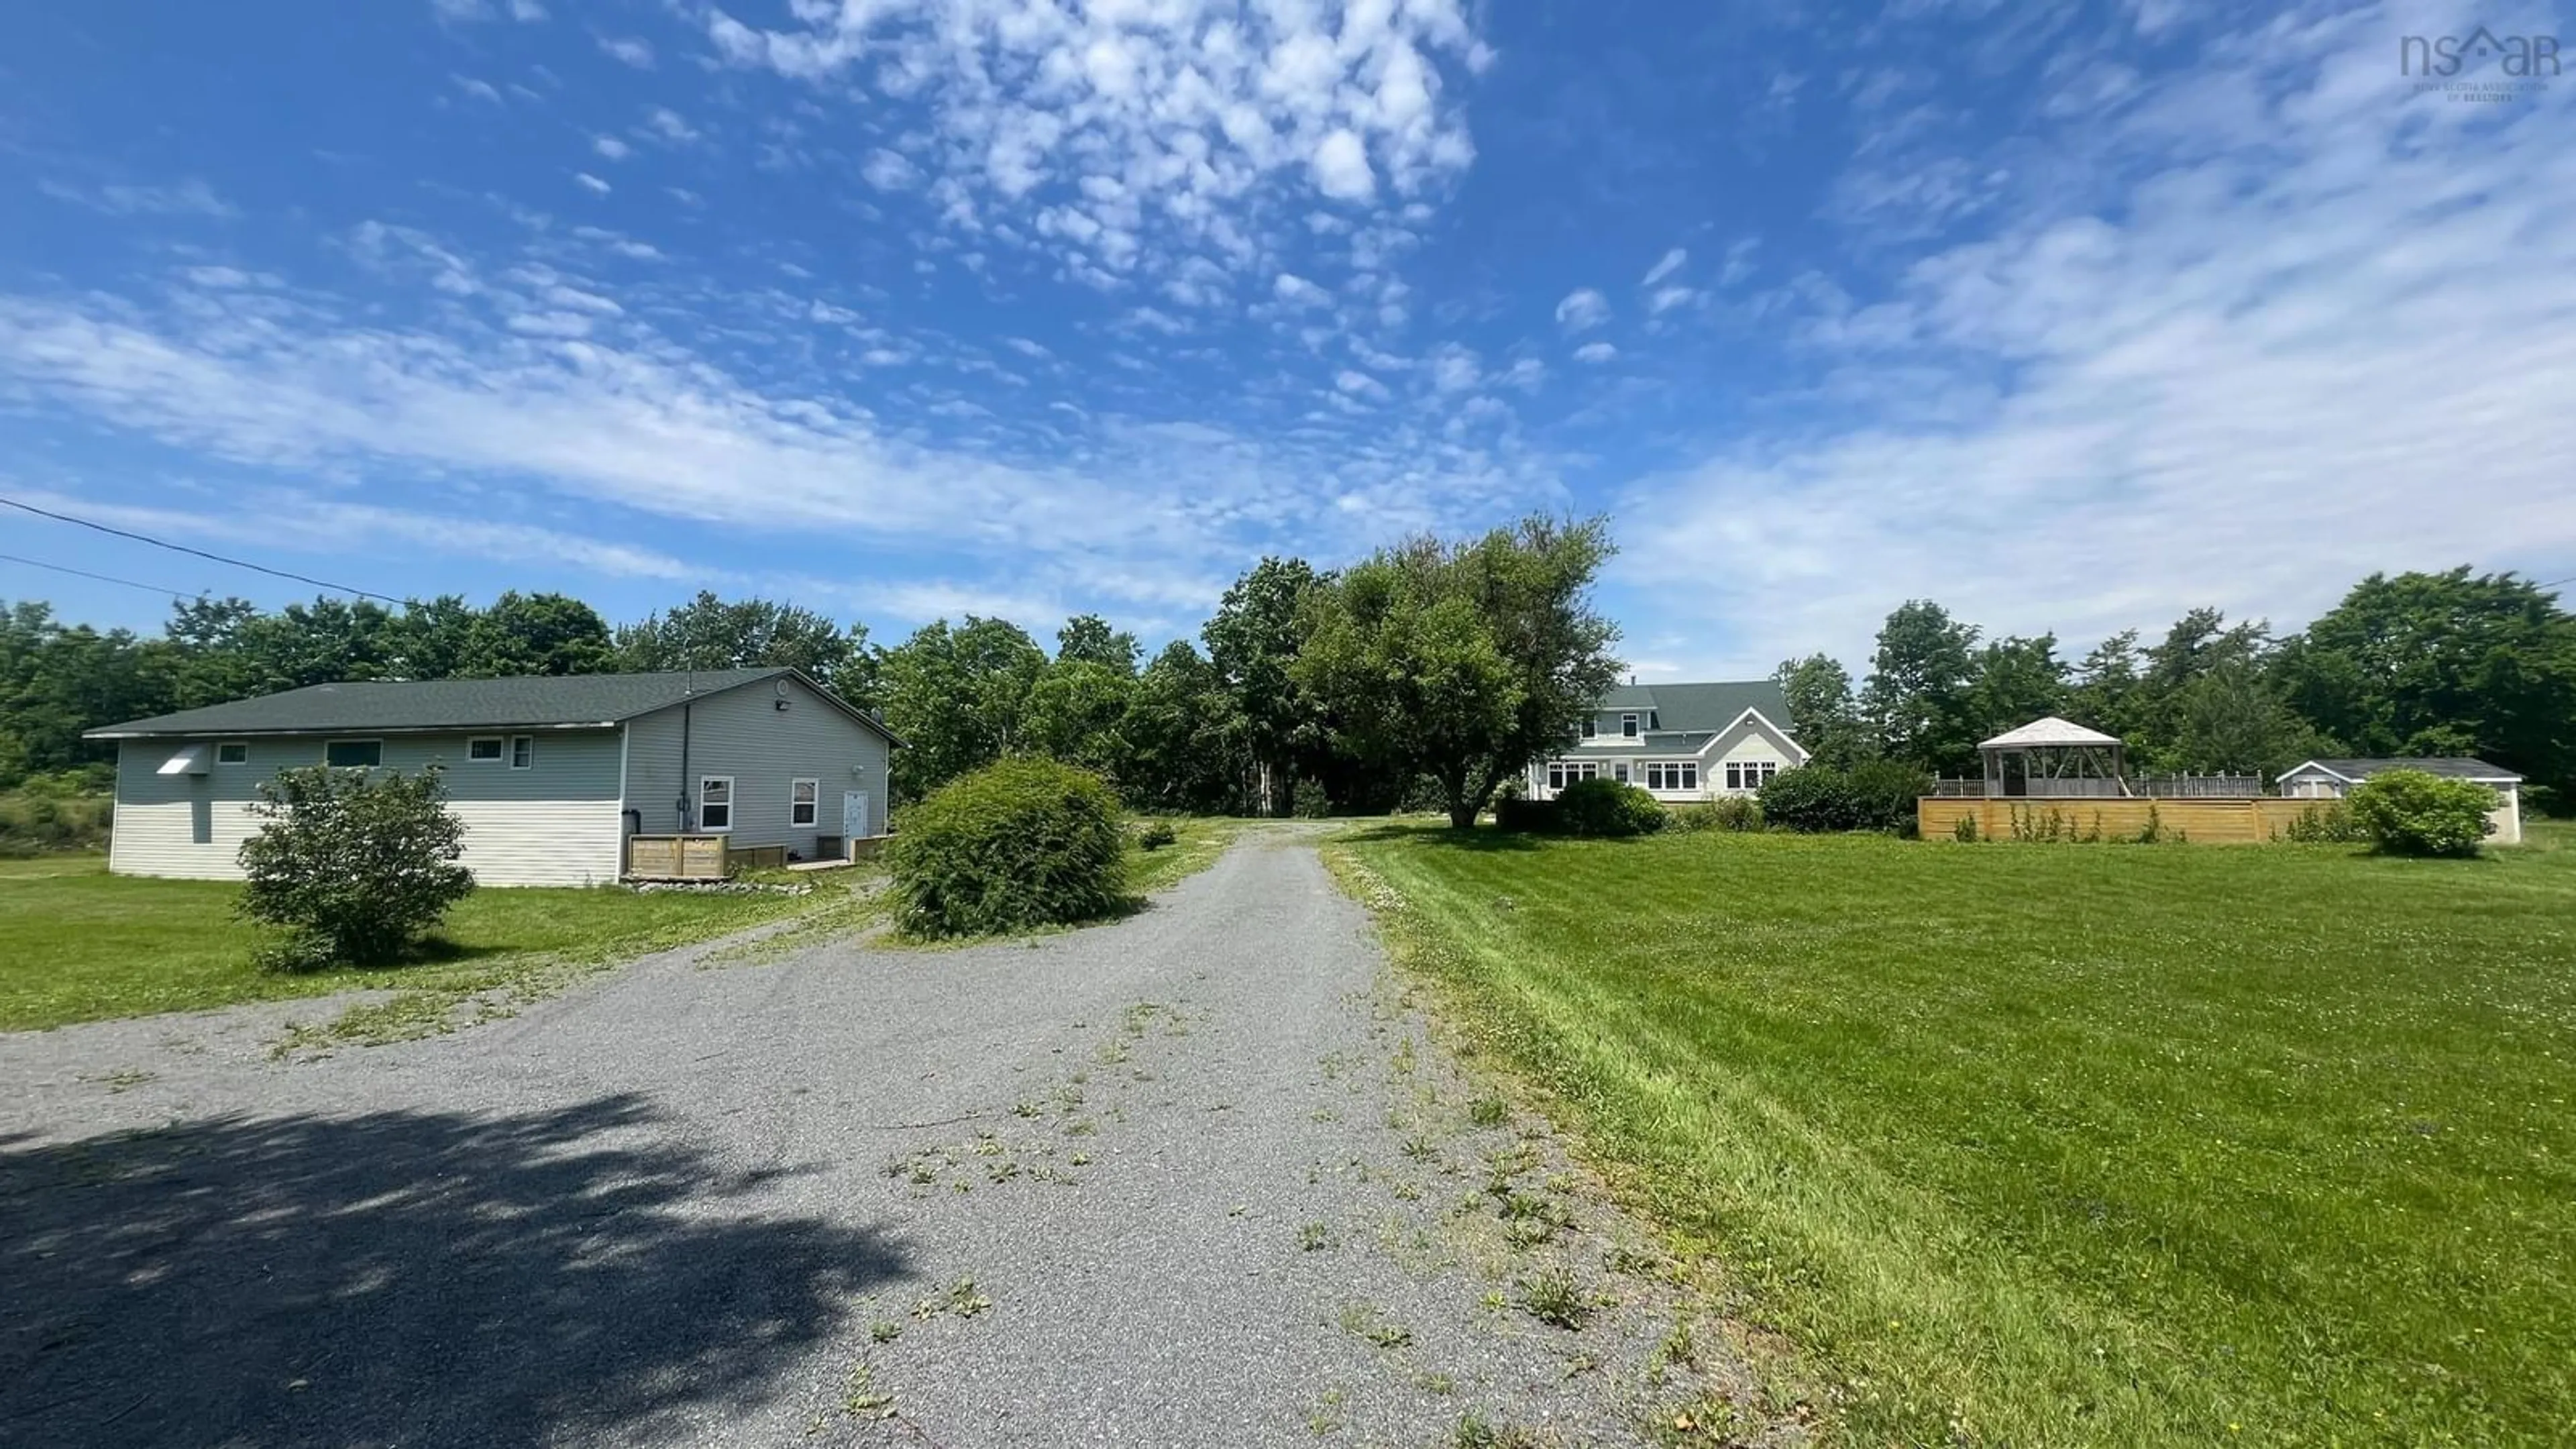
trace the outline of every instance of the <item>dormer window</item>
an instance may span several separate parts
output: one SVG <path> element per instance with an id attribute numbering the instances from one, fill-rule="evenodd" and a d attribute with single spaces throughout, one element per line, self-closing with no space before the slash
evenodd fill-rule
<path id="1" fill-rule="evenodd" d="M 1597 733 L 1597 721 L 1595 717 L 1587 714 L 1582 720 L 1580 728 L 1580 737 L 1584 739 L 1590 739 L 1595 737 Z"/>
<path id="2" fill-rule="evenodd" d="M 1640 719 L 1635 712 L 1621 714 L 1621 733 L 1624 738 L 1636 738 L 1640 732 Z"/>
<path id="3" fill-rule="evenodd" d="M 1651 710 L 1648 712 L 1647 727 L 1650 731 L 1660 730 L 1659 711 Z"/>

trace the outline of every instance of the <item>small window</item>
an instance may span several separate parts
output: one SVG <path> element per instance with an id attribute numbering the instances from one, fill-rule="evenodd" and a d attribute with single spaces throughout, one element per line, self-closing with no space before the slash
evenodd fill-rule
<path id="1" fill-rule="evenodd" d="M 1566 785 L 1566 764 L 1561 761 L 1548 763 L 1546 777 L 1548 789 L 1552 792 L 1561 791 Z"/>
<path id="2" fill-rule="evenodd" d="M 1625 762 L 1620 762 L 1614 766 L 1614 778 L 1621 783 L 1627 783 L 1630 779 L 1630 766 Z"/>
<path id="3" fill-rule="evenodd" d="M 1623 737 L 1634 738 L 1639 735 L 1639 716 L 1634 713 L 1626 713 L 1621 716 L 1622 732 Z"/>
<path id="4" fill-rule="evenodd" d="M 1581 722 L 1580 737 L 1587 739 L 1596 737 L 1597 731 L 1597 721 L 1593 716 L 1587 715 Z"/>
<path id="5" fill-rule="evenodd" d="M 471 762 L 499 762 L 503 757 L 503 740 L 499 737 L 476 737 L 469 739 L 467 759 Z"/>
<path id="6" fill-rule="evenodd" d="M 247 764 L 249 757 L 249 747 L 247 742 L 222 742 L 216 746 L 216 760 L 219 765 L 238 765 Z"/>
<path id="7" fill-rule="evenodd" d="M 376 768 L 382 765 L 382 742 L 378 740 L 346 740 L 326 742 L 325 763 L 332 767 L 355 768 Z"/>
<path id="8" fill-rule="evenodd" d="M 533 761 L 533 740 L 531 736 L 520 735 L 512 737 L 510 744 L 510 764 L 512 769 L 521 770 L 531 768 Z"/>
<path id="9" fill-rule="evenodd" d="M 819 792 L 819 782 L 814 779 L 796 779 L 791 782 L 791 825 L 799 827 L 813 826 L 817 823 Z"/>
<path id="10" fill-rule="evenodd" d="M 731 805 L 732 777 L 702 777 L 700 787 L 698 828 L 702 831 L 728 831 L 731 827 Z"/>

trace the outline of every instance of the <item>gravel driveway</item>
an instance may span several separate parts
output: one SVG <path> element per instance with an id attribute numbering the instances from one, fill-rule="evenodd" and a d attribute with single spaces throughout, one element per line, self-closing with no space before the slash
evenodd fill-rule
<path id="1" fill-rule="evenodd" d="M 1682 1314 L 1646 1238 L 1612 1213 L 1535 1119 L 1503 1117 L 1437 1048 L 1305 833 L 1261 830 L 1128 922 L 1024 942 L 931 952 L 831 943 L 773 961 L 709 965 L 704 947 L 655 957 L 509 1019 L 453 1036 L 281 1063 L 266 1045 L 314 1002 L 0 1037 L 0 1443 L 16 1445 L 1156 1445 L 1625 1443 L 1688 1424 L 1692 1443 L 1778 1437 L 1776 1425 L 1710 1432 L 1746 1392 L 1723 1325 Z"/>

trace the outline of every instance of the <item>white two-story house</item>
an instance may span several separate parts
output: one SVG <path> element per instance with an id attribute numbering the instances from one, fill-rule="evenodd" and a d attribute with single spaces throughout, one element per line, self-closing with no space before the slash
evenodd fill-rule
<path id="1" fill-rule="evenodd" d="M 1665 801 L 1680 802 L 1753 793 L 1778 772 L 1805 764 L 1810 753 L 1790 735 L 1785 693 L 1772 681 L 1621 685 L 1608 692 L 1562 751 L 1532 766 L 1528 783 L 1530 797 L 1546 799 L 1579 778 L 1606 777 L 1637 785 Z"/>

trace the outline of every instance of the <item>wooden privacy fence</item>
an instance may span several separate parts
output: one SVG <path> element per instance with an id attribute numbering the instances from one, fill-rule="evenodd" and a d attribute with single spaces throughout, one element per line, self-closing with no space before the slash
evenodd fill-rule
<path id="1" fill-rule="evenodd" d="M 696 833 L 666 835 L 633 835 L 628 837 L 625 873 L 632 878 L 659 880 L 722 880 L 739 869 L 782 868 L 788 851 L 784 845 L 730 848 L 726 835 Z"/>
<path id="2" fill-rule="evenodd" d="M 2274 798 L 2198 799 L 1969 799 L 1925 797 L 1918 800 L 1918 827 L 1924 839 L 1953 839 L 1960 818 L 1974 818 L 1979 839 L 2003 841 L 2034 837 L 2062 841 L 2137 840 L 2153 825 L 2159 839 L 2211 843 L 2255 843 L 2284 838 L 2301 815 L 2331 802 Z"/>
<path id="3" fill-rule="evenodd" d="M 2128 777 L 2125 782 L 2109 780 L 2061 781 L 2031 780 L 2024 795 L 1997 798 L 2025 800 L 2113 798 L 2198 799 L 2242 799 L 2260 797 L 2264 793 L 2260 775 L 2217 774 L 2177 774 Z M 1989 786 L 1983 778 L 1937 776 L 1929 793 L 1936 798 L 1986 798 Z M 2071 788 L 2080 785 L 2094 788 Z"/>

